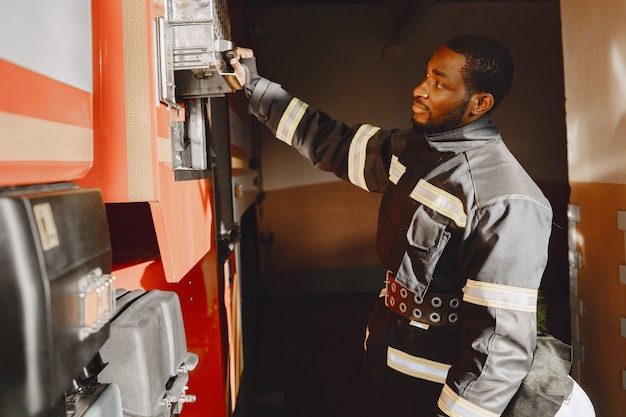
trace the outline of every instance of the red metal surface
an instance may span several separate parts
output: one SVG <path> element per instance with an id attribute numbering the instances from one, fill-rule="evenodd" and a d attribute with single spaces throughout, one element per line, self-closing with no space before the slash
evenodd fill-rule
<path id="1" fill-rule="evenodd" d="M 203 257 L 212 249 L 212 229 L 211 186 L 209 180 L 175 181 L 171 161 L 171 145 L 169 135 L 170 112 L 166 106 L 159 103 L 155 95 L 154 81 L 153 30 L 154 10 L 149 0 L 131 0 L 145 9 L 146 16 L 125 15 L 123 4 L 104 0 L 95 0 L 93 6 L 94 77 L 96 81 L 94 88 L 94 166 L 84 179 L 78 181 L 79 186 L 100 188 L 106 203 L 149 201 L 167 281 L 177 283 Z M 140 48 L 147 53 L 147 59 L 139 64 L 146 67 L 139 72 L 149 81 L 145 84 L 148 91 L 138 91 L 141 86 L 128 87 L 124 48 L 132 51 Z M 146 44 L 142 45 L 138 39 L 124 39 L 124 22 L 146 28 Z M 133 137 L 127 132 L 137 117 L 146 124 L 145 137 Z M 147 98 L 147 108 L 131 108 L 126 95 L 130 91 L 136 95 Z M 136 198 L 130 190 L 132 184 L 145 190 L 145 198 Z M 146 148 L 146 152 L 136 152 L 137 143 Z M 136 169 L 136 164 L 147 169 Z M 145 166 L 146 158 L 150 162 Z"/>
<path id="2" fill-rule="evenodd" d="M 124 49 L 122 25 L 122 11 L 121 2 L 113 2 L 104 0 L 92 0 L 93 43 L 94 115 L 94 164 L 88 175 L 80 182 L 80 186 L 101 188 L 105 202 L 118 201 L 126 201 L 128 197 L 127 164 L 127 156 L 125 143 L 126 131 L 125 113 L 126 109 L 124 83 Z"/>

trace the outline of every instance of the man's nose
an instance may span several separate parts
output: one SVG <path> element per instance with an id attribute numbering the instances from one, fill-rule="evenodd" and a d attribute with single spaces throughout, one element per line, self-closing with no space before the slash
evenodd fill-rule
<path id="1" fill-rule="evenodd" d="M 420 84 L 413 89 L 413 94 L 414 98 L 423 97 L 421 98 L 428 99 L 428 94 L 423 87 L 423 84 Z"/>

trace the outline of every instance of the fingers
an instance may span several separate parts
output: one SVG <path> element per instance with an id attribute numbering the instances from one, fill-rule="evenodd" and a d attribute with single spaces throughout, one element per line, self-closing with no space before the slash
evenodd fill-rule
<path id="1" fill-rule="evenodd" d="M 246 81 L 246 71 L 243 65 L 240 63 L 239 58 L 231 58 L 229 62 L 232 67 L 234 71 L 234 73 L 240 85 L 245 85 Z"/>
<path id="2" fill-rule="evenodd" d="M 230 63 L 233 67 L 234 67 L 239 64 L 239 59 L 244 58 L 250 58 L 254 57 L 254 53 L 252 49 L 237 46 L 235 50 L 235 57 L 231 58 Z"/>
<path id="3" fill-rule="evenodd" d="M 248 48 L 241 47 L 237 46 L 236 48 L 237 54 L 239 58 L 250 58 L 254 57 L 254 52 L 252 49 Z"/>
<path id="4" fill-rule="evenodd" d="M 235 57 L 231 58 L 229 62 L 233 69 L 236 77 L 239 83 L 243 86 L 247 81 L 247 76 L 246 69 L 239 60 L 242 58 L 251 58 L 255 56 L 252 49 L 240 47 L 236 47 L 236 52 Z"/>

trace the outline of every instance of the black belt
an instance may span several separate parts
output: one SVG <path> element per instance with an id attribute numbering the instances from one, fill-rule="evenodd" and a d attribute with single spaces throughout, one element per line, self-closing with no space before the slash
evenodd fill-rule
<path id="1" fill-rule="evenodd" d="M 392 272 L 387 271 L 385 303 L 386 307 L 406 319 L 434 326 L 456 326 L 460 325 L 460 310 L 462 294 L 439 293 L 426 292 L 425 296 L 420 296 L 395 281 Z"/>

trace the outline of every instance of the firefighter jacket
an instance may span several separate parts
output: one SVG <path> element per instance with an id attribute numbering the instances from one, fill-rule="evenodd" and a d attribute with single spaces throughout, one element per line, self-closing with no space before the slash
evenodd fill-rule
<path id="1" fill-rule="evenodd" d="M 285 92 L 280 86 L 261 77 L 251 94 L 248 110 L 281 140 L 295 148 L 317 168 L 331 172 L 365 190 L 382 194 L 377 237 L 377 252 L 383 265 L 398 283 L 420 298 L 431 294 L 460 294 L 458 325 L 434 326 L 403 318 L 389 311 L 381 301 L 369 320 L 364 368 L 371 376 L 419 398 L 433 401 L 434 415 L 498 417 L 503 412 L 529 370 L 536 342 L 536 309 L 540 282 L 546 265 L 552 218 L 551 206 L 538 187 L 506 147 L 495 124 L 487 116 L 455 130 L 424 137 L 409 129 L 382 129 L 368 124 L 346 125 Z"/>

